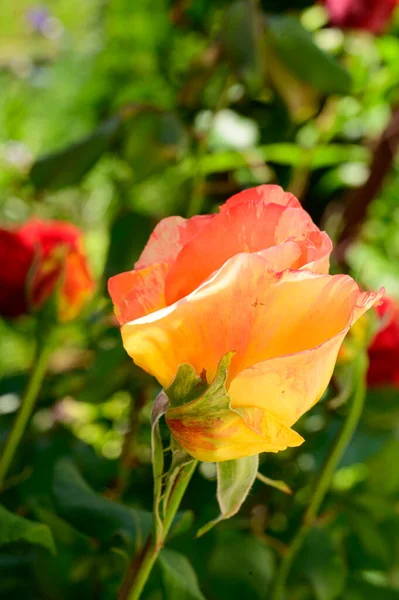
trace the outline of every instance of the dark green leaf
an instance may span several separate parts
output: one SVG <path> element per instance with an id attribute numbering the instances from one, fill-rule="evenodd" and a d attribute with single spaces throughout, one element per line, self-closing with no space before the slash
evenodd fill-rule
<path id="1" fill-rule="evenodd" d="M 276 51 L 279 56 L 298 78 L 309 83 L 315 88 L 325 94 L 346 94 L 350 92 L 351 86 L 351 79 L 349 73 L 338 64 L 336 60 L 317 46 L 314 42 L 309 32 L 303 27 L 298 19 L 289 15 L 276 15 L 268 18 L 267 23 L 267 35 L 268 41 Z"/>
<path id="2" fill-rule="evenodd" d="M 349 583 L 348 588 L 345 592 L 345 600 L 364 600 L 368 599 L 373 600 L 399 600 L 399 590 L 391 589 L 387 587 L 378 586 L 362 580 L 353 578 Z"/>
<path id="3" fill-rule="evenodd" d="M 197 577 L 191 565 L 185 556 L 175 551 L 167 549 L 163 549 L 159 556 L 159 563 L 161 568 L 163 587 L 164 585 L 167 600 L 206 600 L 200 589 Z"/>
<path id="4" fill-rule="evenodd" d="M 124 129 L 124 147 L 123 151 L 124 157 L 133 169 L 136 179 L 140 181 L 176 162 L 186 150 L 188 142 L 188 137 L 180 118 L 175 113 L 150 110 L 142 110 L 126 122 Z"/>
<path id="5" fill-rule="evenodd" d="M 129 212 L 122 210 L 112 223 L 110 231 L 110 241 L 104 275 L 106 279 L 114 275 L 125 271 L 132 270 L 142 251 L 154 226 L 154 221 L 147 216 L 141 215 L 135 212 Z"/>
<path id="6" fill-rule="evenodd" d="M 332 540 L 327 531 L 319 527 L 313 527 L 308 533 L 294 566 L 301 577 L 305 576 L 308 580 L 313 590 L 317 600 L 334 600 L 338 598 L 342 598 L 342 593 L 345 585 L 346 577 L 346 568 L 343 559 L 336 549 Z"/>
<path id="7" fill-rule="evenodd" d="M 93 167 L 115 139 L 121 124 L 120 117 L 116 116 L 104 123 L 91 135 L 57 152 L 39 158 L 33 165 L 30 172 L 30 179 L 35 187 L 39 189 L 58 189 L 78 184 L 81 180 Z"/>
<path id="8" fill-rule="evenodd" d="M 0 545 L 24 541 L 30 544 L 39 545 L 55 553 L 55 548 L 53 536 L 50 528 L 46 525 L 28 520 L 10 512 L 0 505 Z"/>
<path id="9" fill-rule="evenodd" d="M 269 597 L 274 568 L 274 557 L 271 549 L 253 536 L 232 531 L 220 531 L 208 559 L 208 571 L 206 578 L 212 591 L 212 597 L 231 600 L 264 600 Z"/>
<path id="10" fill-rule="evenodd" d="M 255 92 L 261 89 L 264 77 L 262 43 L 260 32 L 261 23 L 256 4 L 250 0 L 237 0 L 230 5 L 226 10 L 222 33 L 222 37 L 226 50 L 227 55 L 247 85 L 250 91 Z"/>
<path id="11" fill-rule="evenodd" d="M 94 492 L 83 479 L 72 462 L 66 459 L 61 459 L 56 465 L 54 473 L 53 490 L 54 501 L 58 514 L 73 527 L 85 535 L 95 538 L 108 545 L 124 545 L 128 547 L 141 547 L 151 528 L 152 516 L 150 512 L 121 505 L 104 498 Z"/>

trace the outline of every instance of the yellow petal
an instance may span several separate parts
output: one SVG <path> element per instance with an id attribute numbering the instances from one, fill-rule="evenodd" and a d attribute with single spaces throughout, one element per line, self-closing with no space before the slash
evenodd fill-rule
<path id="1" fill-rule="evenodd" d="M 263 411 L 258 410 L 256 417 L 256 426 L 247 426 L 246 421 L 251 425 L 254 420 L 250 410 L 242 409 L 242 415 L 228 409 L 210 415 L 206 418 L 202 417 L 196 418 L 191 414 L 187 415 L 184 406 L 178 409 L 171 409 L 166 412 L 166 419 L 169 427 L 175 439 L 190 455 L 199 460 L 209 462 L 219 462 L 258 454 L 262 452 L 276 452 L 284 450 L 288 447 L 300 445 L 303 441 L 302 437 L 281 423 L 272 415 L 268 415 Z"/>
<path id="2" fill-rule="evenodd" d="M 126 324 L 121 329 L 126 350 L 136 363 L 156 377 L 163 387 L 170 385 L 180 364 L 190 363 L 199 375 L 205 370 L 208 382 L 213 379 L 220 359 L 231 350 L 236 352 L 229 371 L 230 381 L 245 369 L 266 360 L 313 349 L 337 335 L 349 326 L 361 294 L 356 283 L 348 276 L 315 275 L 306 271 L 287 272 L 278 274 L 269 271 L 266 260 L 261 256 L 254 254 L 241 254 L 232 258 L 211 278 L 191 294 L 171 306 Z M 364 311 L 377 298 L 372 294 Z"/>
<path id="3" fill-rule="evenodd" d="M 244 407 L 256 407 L 267 410 L 288 426 L 292 425 L 321 398 L 330 380 L 341 344 L 350 326 L 362 316 L 381 296 L 382 292 L 378 295 L 371 293 L 359 294 L 357 301 L 345 327 L 339 333 L 318 346 L 309 350 L 260 362 L 240 372 L 231 383 L 228 392 L 231 399 L 231 406 L 235 408 Z"/>

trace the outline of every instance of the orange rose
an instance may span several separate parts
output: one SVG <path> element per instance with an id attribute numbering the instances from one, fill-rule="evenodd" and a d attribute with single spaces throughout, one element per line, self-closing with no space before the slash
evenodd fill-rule
<path id="1" fill-rule="evenodd" d="M 327 234 L 319 230 L 294 196 L 275 186 L 264 185 L 232 196 L 221 208 L 218 214 L 185 219 L 174 217 L 164 219 L 157 225 L 134 270 L 111 278 L 108 283 L 126 350 L 138 365 L 156 377 L 164 389 L 171 385 L 181 364 L 189 364 L 208 384 L 214 380 L 221 359 L 234 351 L 220 394 L 221 402 L 207 401 L 206 393 L 182 406 L 168 408 L 166 418 L 174 438 L 193 456 L 204 461 L 222 461 L 253 455 L 265 451 L 276 452 L 302 443 L 303 439 L 290 427 L 319 400 L 330 380 L 340 346 L 349 328 L 383 294 L 362 293 L 353 279 L 345 275 L 328 275 L 331 242 Z"/>

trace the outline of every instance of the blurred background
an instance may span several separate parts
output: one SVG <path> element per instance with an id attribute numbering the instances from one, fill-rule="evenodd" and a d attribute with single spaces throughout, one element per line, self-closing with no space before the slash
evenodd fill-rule
<path id="1" fill-rule="evenodd" d="M 276 183 L 295 194 L 318 225 L 328 232 L 334 243 L 333 271 L 349 271 L 366 289 L 385 287 L 390 298 L 399 299 L 399 165 L 396 152 L 399 139 L 399 17 L 395 0 L 331 0 L 315 3 L 308 0 L 52 0 L 40 3 L 17 0 L 0 4 L 0 219 L 2 227 L 17 228 L 32 216 L 67 221 L 81 228 L 97 291 L 78 319 L 63 326 L 52 354 L 45 383 L 1 497 L 3 508 L 19 518 L 12 522 L 0 511 L 0 598 L 34 600 L 115 600 L 125 566 L 150 529 L 152 493 L 149 415 L 159 385 L 133 365 L 122 346 L 105 286 L 109 276 L 132 268 L 156 222 L 166 216 L 212 212 L 233 193 L 258 184 Z M 307 502 L 313 480 L 345 415 L 351 353 L 364 341 L 361 334 L 353 336 L 324 400 L 299 422 L 297 429 L 306 439 L 304 446 L 275 455 L 262 455 L 261 472 L 287 483 L 295 493 L 290 497 L 257 481 L 241 513 L 194 543 L 193 531 L 217 514 L 214 465 L 202 464 L 190 487 L 169 546 L 189 559 L 180 565 L 179 580 L 199 578 L 195 586 L 175 593 L 173 563 L 155 568 L 143 600 L 267 600 L 277 561 L 296 529 Z M 369 387 L 363 420 L 336 474 L 318 528 L 312 530 L 290 576 L 289 600 L 399 600 L 399 396 L 393 376 Z M 0 320 L 0 444 L 4 443 L 18 407 L 34 354 L 34 316 Z M 384 355 L 395 375 L 399 369 L 399 333 L 389 340 L 392 352 Z"/>

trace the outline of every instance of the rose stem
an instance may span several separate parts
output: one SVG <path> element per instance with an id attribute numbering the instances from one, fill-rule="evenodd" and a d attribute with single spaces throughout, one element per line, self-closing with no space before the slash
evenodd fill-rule
<path id="1" fill-rule="evenodd" d="M 4 481 L 22 436 L 26 428 L 27 423 L 31 415 L 47 368 L 49 358 L 52 348 L 51 344 L 47 343 L 42 344 L 38 343 L 33 364 L 27 384 L 22 398 L 21 405 L 5 445 L 4 450 L 0 459 L 0 492 L 3 487 Z"/>
<path id="2" fill-rule="evenodd" d="M 198 462 L 194 460 L 183 468 L 178 476 L 171 494 L 163 525 L 163 534 L 160 541 L 156 544 L 155 531 L 150 534 L 146 543 L 142 549 L 132 560 L 120 589 L 118 600 L 138 600 L 143 590 L 160 551 L 164 545 L 168 533 L 172 524 L 181 501 Z"/>
<path id="3" fill-rule="evenodd" d="M 314 523 L 321 506 L 330 486 L 334 473 L 347 448 L 356 429 L 362 413 L 366 391 L 365 377 L 367 369 L 367 357 L 361 354 L 355 366 L 357 386 L 354 392 L 352 402 L 342 428 L 337 437 L 315 483 L 312 498 L 304 515 L 302 523 L 281 561 L 279 570 L 275 580 L 275 584 L 271 600 L 283 600 L 288 576 L 292 565 L 297 554 L 301 547 L 308 532 Z"/>

